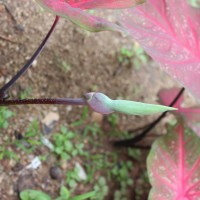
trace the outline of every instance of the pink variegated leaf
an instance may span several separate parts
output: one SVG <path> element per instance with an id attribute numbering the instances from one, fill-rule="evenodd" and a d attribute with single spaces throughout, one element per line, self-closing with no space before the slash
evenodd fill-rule
<path id="1" fill-rule="evenodd" d="M 82 28 L 89 31 L 93 31 L 95 32 L 107 30 L 115 30 L 121 32 L 123 32 L 123 29 L 119 26 L 113 23 L 111 23 L 103 19 L 89 14 L 85 12 L 79 8 L 75 8 L 66 3 L 61 0 L 56 1 L 54 0 L 36 0 L 42 7 L 53 13 L 57 15 L 68 19 L 74 23 L 78 25 Z"/>
<path id="2" fill-rule="evenodd" d="M 190 129 L 184 130 L 181 124 L 178 127 L 171 131 L 166 135 L 159 138 L 155 141 L 148 156 L 147 161 L 147 168 L 152 188 L 149 195 L 149 200 L 200 200 L 200 138 L 194 134 Z"/>
<path id="3" fill-rule="evenodd" d="M 170 74 L 198 97 L 200 98 L 200 43 L 200 10 L 192 7 L 188 2 L 188 0 L 147 0 L 147 2 L 134 8 L 127 9 L 126 11 L 121 11 L 120 19 L 122 24 L 130 33 L 144 48 L 151 57 L 160 63 L 163 68 Z"/>
<path id="4" fill-rule="evenodd" d="M 99 8 L 112 9 L 122 9 L 135 6 L 141 4 L 145 2 L 145 0 L 66 0 L 64 1 L 68 3 L 73 7 L 85 9 L 95 9 Z"/>
<path id="5" fill-rule="evenodd" d="M 95 32 L 107 30 L 115 30 L 121 32 L 125 32 L 125 30 L 121 27 L 115 24 L 101 18 L 91 15 L 88 13 L 83 10 L 85 10 L 89 9 L 104 8 L 111 8 L 115 9 L 120 8 L 125 8 L 133 6 L 141 3 L 145 1 L 143 0 L 90 0 L 36 0 L 42 7 L 59 16 L 64 17 L 70 20 L 84 29 L 91 31 L 95 31 Z"/>

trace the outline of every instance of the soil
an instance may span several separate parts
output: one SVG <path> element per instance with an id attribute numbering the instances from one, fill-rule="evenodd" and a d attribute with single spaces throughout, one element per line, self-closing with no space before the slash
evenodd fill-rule
<path id="1" fill-rule="evenodd" d="M 138 69 L 132 65 L 119 63 L 120 50 L 123 47 L 131 48 L 134 42 L 129 36 L 125 37 L 119 33 L 113 32 L 90 33 L 83 30 L 65 19 L 61 19 L 58 24 L 46 47 L 32 67 L 9 91 L 10 98 L 19 98 L 25 90 L 29 92 L 26 98 L 44 98 L 63 97 L 78 98 L 88 92 L 95 91 L 99 91 L 106 94 L 114 99 L 120 98 L 151 103 L 158 102 L 157 94 L 160 89 L 167 87 L 169 88 L 178 85 L 150 59 L 147 63 Z M 5 0 L 0 3 L 0 84 L 2 85 L 10 79 L 30 57 L 52 25 L 55 17 L 51 14 L 41 11 L 34 1 L 21 0 L 19 1 Z M 4 159 L 0 161 L 0 200 L 16 200 L 19 191 L 28 188 L 33 188 L 42 190 L 49 193 L 54 198 L 58 193 L 59 187 L 63 180 L 54 181 L 49 174 L 49 170 L 56 162 L 54 157 L 51 161 L 43 163 L 37 170 L 27 171 L 23 170 L 35 156 L 47 151 L 43 146 L 31 154 L 26 154 L 21 151 L 15 150 L 19 153 L 20 161 Z M 75 107 L 70 106 L 42 105 L 26 105 L 22 106 L 12 106 L 8 108 L 17 114 L 9 120 L 9 127 L 5 130 L 0 131 L 3 133 L 0 137 L 1 145 L 6 136 L 14 140 L 16 131 L 23 135 L 26 130 L 29 123 L 35 118 L 42 124 L 43 119 L 51 112 L 58 113 L 59 119 L 51 132 L 55 132 L 59 130 L 60 125 L 70 126 L 71 123 L 80 119 L 83 109 L 81 106 Z M 144 117 L 119 115 L 120 120 L 116 128 L 126 131 L 144 126 L 156 118 L 157 115 Z M 142 159 L 134 168 L 132 174 L 136 184 L 140 184 L 140 180 L 138 174 L 145 169 L 145 160 L 148 152 L 144 150 Z M 110 142 L 119 139 L 107 136 L 108 138 L 103 137 L 100 141 L 104 142 L 103 148 L 111 151 L 115 151 L 124 158 L 123 151 L 113 148 Z M 164 133 L 163 125 L 164 121 L 153 130 L 150 140 L 147 138 L 143 144 L 150 145 L 156 136 Z M 98 121 L 104 129 L 109 130 L 110 127 L 105 128 L 104 120 L 100 119 L 91 111 L 89 111 L 88 122 Z M 150 186 L 147 184 L 145 193 L 141 196 L 141 200 L 147 199 L 148 190 Z M 78 193 L 86 192 L 88 188 L 79 188 Z M 130 199 L 135 199 L 133 190 L 130 189 Z M 115 184 L 110 183 L 110 188 L 115 187 Z M 112 200 L 113 196 L 111 195 L 106 198 Z M 77 127 L 77 131 L 83 128 Z M 15 148 L 9 145 L 8 148 Z"/>

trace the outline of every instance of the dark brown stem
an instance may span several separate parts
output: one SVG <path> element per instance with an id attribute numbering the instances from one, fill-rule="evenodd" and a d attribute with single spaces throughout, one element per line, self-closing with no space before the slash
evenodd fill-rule
<path id="1" fill-rule="evenodd" d="M 17 100 L 19 99 L 15 100 L 0 100 L 0 106 L 16 105 L 31 104 L 53 104 L 70 105 L 87 105 L 86 101 L 84 100 L 86 99 L 80 98 L 76 99 L 68 98 L 51 98 L 47 99 L 31 99 Z"/>
<path id="2" fill-rule="evenodd" d="M 0 99 L 3 99 L 7 97 L 7 92 L 12 85 L 29 69 L 34 61 L 40 54 L 45 46 L 48 40 L 56 26 L 57 22 L 58 23 L 59 18 L 57 15 L 56 17 L 53 24 L 51 28 L 42 42 L 38 48 L 30 59 L 19 71 L 14 77 L 13 75 L 13 78 L 0 89 Z"/>

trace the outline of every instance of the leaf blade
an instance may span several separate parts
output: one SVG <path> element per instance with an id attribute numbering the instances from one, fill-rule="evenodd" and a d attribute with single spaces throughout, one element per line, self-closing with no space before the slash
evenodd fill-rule
<path id="1" fill-rule="evenodd" d="M 109 31 L 116 30 L 114 31 L 124 32 L 125 30 L 121 27 L 114 23 L 112 23 L 102 18 L 91 15 L 83 10 L 86 9 L 80 6 L 82 5 L 78 5 L 81 7 L 73 7 L 73 3 L 69 3 L 69 1 L 57 0 L 58 1 L 52 0 L 36 0 L 37 3 L 46 10 L 58 16 L 66 18 L 82 28 L 86 30 L 94 32 L 105 31 Z M 81 1 L 79 2 L 84 2 L 82 1 Z"/>
<path id="2" fill-rule="evenodd" d="M 183 200 L 181 199 L 194 200 L 195 198 L 195 193 L 200 192 L 200 187 L 194 186 L 198 181 L 200 186 L 200 158 L 199 160 L 200 152 L 200 138 L 190 131 L 186 130 L 184 132 L 182 125 L 180 125 L 174 130 L 178 131 L 169 133 L 165 136 L 163 136 L 156 140 L 154 143 L 147 159 L 147 167 L 152 187 L 149 197 L 150 200 L 156 200 L 160 199 L 171 200 Z"/>
<path id="3" fill-rule="evenodd" d="M 141 4 L 145 2 L 145 0 L 108 0 L 84 0 L 80 1 L 74 0 L 65 0 L 70 4 L 74 7 L 78 7 L 84 9 L 96 9 L 100 8 L 109 9 L 120 9 L 124 8 L 133 7 L 133 6 Z"/>
<path id="4" fill-rule="evenodd" d="M 199 11 L 191 7 L 186 0 L 149 0 L 145 3 L 135 8 L 132 8 L 125 11 L 121 11 L 120 20 L 124 28 L 126 28 L 129 32 L 141 45 L 152 58 L 161 64 L 161 65 L 168 73 L 196 95 L 196 96 L 200 98 L 199 82 L 200 76 L 200 46 L 199 42 L 200 36 L 199 31 L 200 21 L 200 15 Z"/>

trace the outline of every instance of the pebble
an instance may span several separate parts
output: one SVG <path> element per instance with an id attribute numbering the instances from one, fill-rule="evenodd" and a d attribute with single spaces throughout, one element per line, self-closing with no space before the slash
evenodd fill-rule
<path id="1" fill-rule="evenodd" d="M 43 125 L 43 129 L 45 134 L 47 134 L 51 132 L 51 131 L 54 127 L 57 121 L 59 121 L 60 116 L 59 115 L 58 113 L 54 112 L 49 112 L 42 121 Z"/>
<path id="2" fill-rule="evenodd" d="M 46 139 L 48 138 L 42 136 L 41 139 L 42 143 L 51 150 L 53 150 L 54 149 L 54 145 L 48 140 L 50 139 Z"/>
<path id="3" fill-rule="evenodd" d="M 78 170 L 78 176 L 80 180 L 87 180 L 87 175 L 84 169 L 80 164 L 81 163 L 76 162 L 75 165 Z"/>
<path id="4" fill-rule="evenodd" d="M 37 60 L 34 60 L 32 64 L 33 67 L 36 67 L 37 65 Z"/>
<path id="5" fill-rule="evenodd" d="M 92 121 L 100 124 L 101 123 L 103 119 L 103 115 L 99 113 L 95 112 L 93 112 L 92 115 Z"/>
<path id="6" fill-rule="evenodd" d="M 66 171 L 68 164 L 66 160 L 62 160 L 61 163 L 61 167 L 64 171 L 65 169 Z"/>
<path id="7" fill-rule="evenodd" d="M 62 175 L 62 171 L 60 167 L 56 166 L 52 166 L 49 171 L 49 173 L 52 179 L 58 180 L 61 179 Z"/>
<path id="8" fill-rule="evenodd" d="M 30 164 L 26 166 L 26 169 L 34 169 L 32 170 L 39 168 L 42 163 L 41 162 L 39 158 L 37 157 L 35 157 Z"/>
<path id="9" fill-rule="evenodd" d="M 21 31 L 19 32 L 24 32 L 25 30 L 24 26 L 20 24 L 16 24 L 18 25 L 15 25 L 16 30 Z"/>

